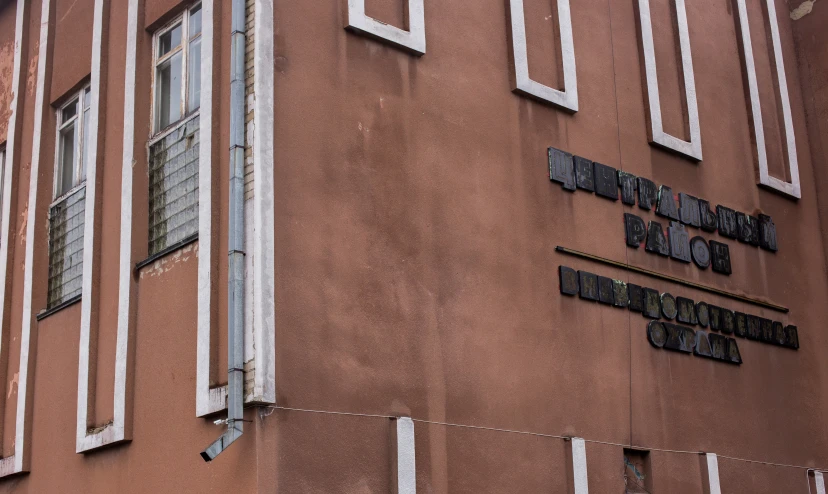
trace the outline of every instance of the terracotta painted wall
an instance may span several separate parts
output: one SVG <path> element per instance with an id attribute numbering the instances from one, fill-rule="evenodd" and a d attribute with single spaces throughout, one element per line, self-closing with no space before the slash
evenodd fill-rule
<path id="1" fill-rule="evenodd" d="M 697 451 L 788 464 L 828 467 L 826 343 L 826 274 L 825 173 L 828 47 L 828 6 L 816 2 L 811 13 L 793 22 L 787 2 L 777 2 L 802 178 L 802 200 L 793 201 L 758 186 L 734 5 L 730 0 L 687 2 L 705 160 L 697 164 L 648 145 L 636 2 L 597 0 L 571 2 L 581 109 L 573 115 L 511 93 L 507 0 L 433 2 L 426 0 L 427 55 L 419 58 L 345 30 L 342 2 L 275 2 L 275 76 L 276 326 L 277 402 L 283 407 L 420 419 L 676 450 Z M 74 453 L 80 305 L 71 306 L 36 323 L 30 474 L 0 480 L 0 492 L 391 492 L 393 422 L 383 417 L 319 414 L 263 408 L 247 411 L 244 438 L 208 465 L 197 454 L 222 432 L 211 420 L 194 418 L 198 243 L 137 272 L 133 442 L 84 455 Z M 551 145 L 744 212 L 770 214 L 777 224 L 780 251 L 775 254 L 729 240 L 734 274 L 726 277 L 624 246 L 623 212 L 655 220 L 655 215 L 583 192 L 570 194 L 548 180 L 546 149 Z M 744 364 L 739 367 L 651 348 L 641 315 L 560 295 L 557 270 L 561 264 L 799 326 L 800 351 L 739 339 Z M 568 443 L 553 438 L 416 422 L 417 492 L 568 492 L 572 480 Z M 97 342 L 94 424 L 111 420 L 117 302 L 126 2 L 111 2 L 103 138 L 100 330 Z M 2 455 L 13 453 L 29 172 L 33 152 L 41 152 L 41 187 L 51 187 L 54 111 L 46 111 L 43 142 L 33 147 L 34 103 L 41 2 L 31 5 L 24 61 L 23 115 L 10 271 L 9 356 L 4 365 Z M 216 87 L 217 323 L 216 384 L 226 378 L 226 285 L 230 3 L 220 1 Z M 90 75 L 92 0 L 55 0 L 55 41 L 48 102 L 55 102 Z M 671 1 L 651 0 L 665 130 L 678 135 L 687 134 Z M 151 32 L 187 4 L 178 0 L 147 0 L 140 21 L 135 167 L 147 170 L 143 143 L 149 133 Z M 772 174 L 786 175 L 762 1 L 748 0 Z M 723 493 L 807 492 L 804 471 L 719 459 Z M 532 76 L 549 85 L 561 84 L 555 12 L 548 1 L 525 0 Z M 554 252 L 560 245 L 788 306 L 788 316 Z M 698 455 L 653 451 L 651 458 L 654 492 L 701 493 L 703 470 Z M 621 446 L 587 443 L 589 487 L 595 493 L 622 491 L 624 466 Z M 16 3 L 0 0 L 0 105 L 8 97 L 7 46 Z M 46 228 L 38 230 L 35 313 L 45 306 Z M 396 0 L 367 0 L 368 13 L 397 26 L 406 19 Z M 136 182 L 136 222 L 145 222 L 146 184 Z"/>
<path id="2" fill-rule="evenodd" d="M 420 58 L 345 31 L 341 6 L 303 2 L 276 2 L 276 104 L 277 400 L 285 406 L 386 415 L 405 414 L 428 420 L 563 435 L 657 448 L 712 452 L 737 457 L 812 466 L 827 464 L 828 435 L 822 426 L 827 382 L 821 302 L 828 293 L 814 170 L 789 6 L 776 1 L 803 183 L 803 198 L 798 202 L 759 188 L 734 7 L 730 1 L 687 2 L 705 159 L 699 165 L 648 145 L 636 3 L 589 0 L 571 5 L 581 108 L 574 116 L 511 93 L 507 1 L 487 0 L 472 7 L 462 2 L 426 2 L 427 54 Z M 777 255 L 729 240 L 734 274 L 727 277 L 625 247 L 622 213 L 632 212 L 652 221 L 656 215 L 580 192 L 571 195 L 547 179 L 546 147 L 560 148 L 744 212 L 771 214 L 779 230 L 780 249 Z M 559 295 L 557 268 L 563 264 L 729 308 L 781 319 L 778 313 L 555 253 L 559 245 L 785 305 L 792 310 L 780 320 L 799 325 L 802 348 L 796 352 L 740 339 L 744 365 L 736 367 L 652 348 L 645 338 L 646 321 L 640 315 Z M 539 485 L 558 493 L 565 476 L 561 441 L 416 423 L 418 488 L 424 492 L 536 492 Z M 362 427 L 367 418 L 301 418 L 293 411 L 267 417 L 268 451 L 275 451 L 259 485 L 264 492 L 297 492 L 297 477 L 312 484 L 303 491 L 355 491 L 377 473 L 355 450 L 339 450 L 354 462 L 320 476 L 320 462 L 296 454 L 296 421 L 315 421 L 302 437 L 304 448 L 330 438 L 330 427 Z M 684 129 L 672 1 L 652 0 L 665 130 L 682 136 Z M 785 176 L 762 1 L 748 1 L 773 174 Z M 719 466 L 726 492 L 807 492 L 803 471 L 748 466 L 722 459 Z M 556 55 L 543 52 L 555 46 L 548 2 L 527 1 L 530 68 L 538 80 L 552 84 L 561 76 Z M 653 453 L 657 492 L 701 492 L 702 474 L 697 456 Z M 610 493 L 623 487 L 621 447 L 587 444 L 591 490 Z M 400 24 L 395 2 L 367 2 L 382 21 Z M 389 427 L 377 418 L 370 434 Z"/>

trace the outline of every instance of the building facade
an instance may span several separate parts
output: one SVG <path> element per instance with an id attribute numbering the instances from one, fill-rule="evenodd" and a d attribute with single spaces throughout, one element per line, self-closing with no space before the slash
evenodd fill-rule
<path id="1" fill-rule="evenodd" d="M 535 493 L 825 493 L 823 471 L 828 472 L 828 331 L 828 198 L 828 54 L 828 4 L 812 0 L 481 0 L 477 1 L 379 0 L 281 1 L 267 0 L 0 0 L 0 399 L 0 492 Z"/>

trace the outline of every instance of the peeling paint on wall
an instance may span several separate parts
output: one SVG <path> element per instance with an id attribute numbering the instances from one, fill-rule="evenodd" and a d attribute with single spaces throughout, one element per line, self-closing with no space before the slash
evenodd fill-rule
<path id="1" fill-rule="evenodd" d="M 26 84 L 27 88 L 27 93 L 29 96 L 33 96 L 36 85 L 37 77 L 37 71 L 39 56 L 39 40 L 33 50 L 35 53 L 31 59 L 28 67 L 27 74 L 27 80 Z"/>
<path id="2" fill-rule="evenodd" d="M 816 0 L 807 0 L 802 2 L 799 6 L 790 12 L 790 16 L 792 20 L 796 21 L 811 13 Z"/>
<path id="3" fill-rule="evenodd" d="M 162 258 L 143 268 L 140 273 L 140 278 L 160 276 L 170 271 L 180 264 L 186 263 L 192 258 L 198 258 L 198 243 L 193 243 L 173 253 Z"/>
<path id="4" fill-rule="evenodd" d="M 11 106 L 13 98 L 12 86 L 13 76 L 14 54 L 14 41 L 9 41 L 0 46 L 0 142 L 6 141 L 7 135 L 7 130 L 9 119 L 12 113 Z"/>

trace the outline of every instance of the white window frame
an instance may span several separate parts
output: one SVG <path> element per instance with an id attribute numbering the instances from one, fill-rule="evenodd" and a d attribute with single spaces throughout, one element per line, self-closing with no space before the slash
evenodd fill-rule
<path id="1" fill-rule="evenodd" d="M 84 157 L 86 153 L 84 146 L 84 126 L 86 117 L 84 103 L 84 98 L 87 91 L 91 91 L 90 85 L 86 84 L 69 98 L 68 102 L 60 106 L 56 111 L 55 170 L 53 180 L 53 199 L 49 207 L 50 211 L 56 205 L 82 188 L 86 186 L 86 177 L 82 176 Z M 62 179 L 60 156 L 60 146 L 61 132 L 71 124 L 75 124 L 75 150 L 73 167 L 78 180 L 70 189 L 59 194 L 61 177 Z M 67 121 L 62 121 L 63 111 L 73 104 L 78 105 L 77 113 Z"/>
<path id="2" fill-rule="evenodd" d="M 190 70 L 189 63 L 191 44 L 195 41 L 203 38 L 203 29 L 198 35 L 191 39 L 189 33 L 191 12 L 199 8 L 202 12 L 202 27 L 204 11 L 201 0 L 190 5 L 180 14 L 154 33 L 152 46 L 153 54 L 151 94 L 151 138 L 148 143 L 150 147 L 192 119 L 200 115 L 201 105 L 188 114 Z M 157 119 L 159 108 L 157 97 L 158 80 L 158 67 L 179 53 L 182 53 L 182 78 L 180 118 L 176 121 L 163 128 L 159 128 Z M 158 57 L 160 37 L 180 25 L 182 32 L 180 45 L 164 55 Z M 202 45 L 202 49 L 210 49 Z"/>

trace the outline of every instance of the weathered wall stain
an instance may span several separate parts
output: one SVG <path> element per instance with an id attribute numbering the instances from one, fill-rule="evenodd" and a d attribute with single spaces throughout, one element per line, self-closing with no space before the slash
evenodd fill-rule
<path id="1" fill-rule="evenodd" d="M 13 96 L 12 89 L 14 54 L 14 42 L 12 40 L 0 45 L 0 142 L 6 141 L 8 122 L 11 115 L 11 105 Z"/>
<path id="2" fill-rule="evenodd" d="M 802 2 L 798 7 L 791 11 L 790 16 L 792 20 L 796 21 L 811 13 L 816 0 L 807 0 Z"/>
<path id="3" fill-rule="evenodd" d="M 150 265 L 145 267 L 140 273 L 140 278 L 160 276 L 170 271 L 178 265 L 187 262 L 193 257 L 198 258 L 198 244 L 194 243 L 156 261 Z"/>

